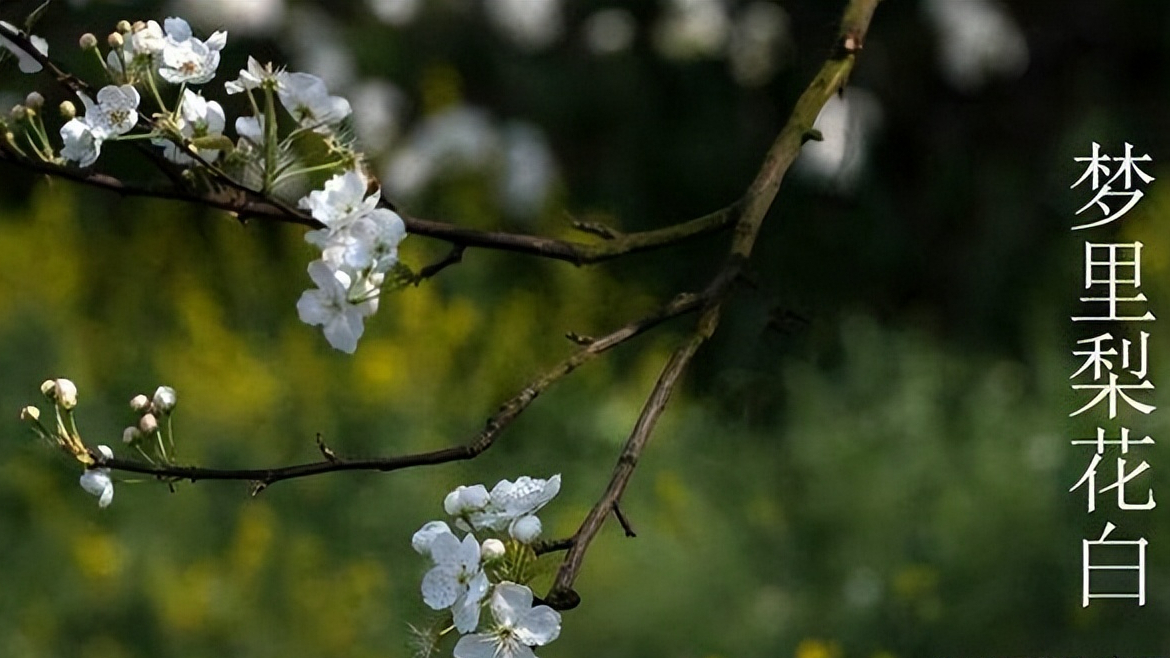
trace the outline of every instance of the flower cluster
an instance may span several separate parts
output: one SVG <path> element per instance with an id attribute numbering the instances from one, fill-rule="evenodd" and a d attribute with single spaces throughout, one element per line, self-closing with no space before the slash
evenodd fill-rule
<path id="1" fill-rule="evenodd" d="M 466 533 L 461 540 L 444 521 L 430 521 L 412 536 L 412 547 L 419 553 L 431 558 L 434 566 L 424 576 L 421 588 L 424 602 L 434 610 L 450 610 L 453 626 L 463 635 L 454 648 L 456 658 L 535 657 L 531 647 L 544 645 L 556 639 L 560 631 L 561 621 L 559 613 L 544 605 L 533 607 L 533 593 L 524 583 L 530 579 L 529 567 L 535 558 L 531 545 L 542 531 L 536 513 L 560 491 L 560 475 L 555 475 L 547 480 L 522 477 L 513 482 L 502 480 L 489 492 L 484 485 L 461 486 L 448 494 L 444 501 L 444 510 L 453 517 L 455 526 Z M 481 611 L 486 598 L 494 621 L 481 624 Z M 476 533 L 499 535 L 477 540 Z"/>
<path id="2" fill-rule="evenodd" d="M 73 415 L 78 403 L 78 389 L 70 379 L 59 378 L 45 381 L 41 386 L 41 392 L 55 409 L 55 423 L 50 427 L 41 422 L 41 410 L 33 405 L 22 408 L 20 415 L 22 420 L 29 423 L 36 434 L 50 444 L 67 452 L 84 465 L 85 469 L 79 481 L 81 487 L 87 492 L 99 498 L 99 507 L 105 508 L 112 502 L 114 491 L 109 469 L 99 465 L 81 439 Z M 107 445 L 99 445 L 96 450 L 103 460 L 113 459 L 114 454 Z"/>
<path id="3" fill-rule="evenodd" d="M 59 152 L 47 135 L 41 110 L 44 99 L 34 92 L 11 115 L 23 127 L 30 155 L 12 133 L 0 134 L 16 152 L 57 164 L 93 165 L 100 157 L 104 143 L 121 139 L 149 139 L 169 161 L 190 168 L 199 174 L 247 188 L 285 204 L 295 201 L 324 227 L 307 234 L 306 240 L 321 250 L 321 257 L 307 267 L 315 288 L 305 292 L 296 305 L 303 322 L 322 326 L 327 340 L 334 348 L 353 354 L 364 329 L 364 319 L 374 314 L 389 272 L 407 269 L 398 263 L 398 245 L 407 233 L 402 219 L 389 208 L 379 208 L 380 188 L 370 193 L 360 154 L 353 149 L 348 122 L 353 110 L 348 100 L 330 94 L 323 79 L 307 73 L 287 71 L 251 58 L 235 79 L 223 83 L 227 95 L 245 95 L 252 113 L 235 118 L 236 142 L 223 134 L 229 120 L 222 104 L 190 89 L 215 79 L 228 34 L 220 30 L 201 40 L 183 18 L 172 17 L 162 21 L 121 21 L 107 38 L 108 50 L 104 55 L 95 35 L 85 33 L 78 42 L 83 50 L 94 54 L 110 81 L 93 95 L 78 92 L 83 108 L 81 115 L 71 101 L 62 102 Z M 16 43 L 0 36 L 0 46 L 16 54 L 24 71 L 40 64 Z M 29 40 L 41 53 L 48 52 L 45 40 L 30 36 Z"/>
<path id="4" fill-rule="evenodd" d="M 151 399 L 143 394 L 134 395 L 129 402 L 130 409 L 139 415 L 138 422 L 123 429 L 122 439 L 124 444 L 132 447 L 150 463 L 156 463 L 156 459 L 166 463 L 173 463 L 175 446 L 172 422 L 172 415 L 177 403 L 177 395 L 174 389 L 168 386 L 159 386 Z"/>
<path id="5" fill-rule="evenodd" d="M 26 406 L 21 411 L 21 419 L 29 424 L 40 438 L 72 455 L 86 467 L 80 479 L 80 486 L 87 492 L 99 498 L 99 506 L 104 509 L 113 501 L 114 487 L 109 468 L 102 465 L 115 457 L 112 449 L 105 445 L 98 445 L 96 451 L 91 451 L 82 440 L 73 417 L 78 401 L 78 389 L 70 379 L 45 380 L 41 387 L 42 394 L 55 406 L 56 422 L 51 427 L 41 422 L 41 410 L 34 406 Z M 130 407 L 141 416 L 136 424 L 125 429 L 123 433 L 123 442 L 136 450 L 150 463 L 173 463 L 174 438 L 171 426 L 171 417 L 177 402 L 176 390 L 168 386 L 159 386 L 151 399 L 143 395 L 135 395 L 130 402 Z"/>
<path id="6" fill-rule="evenodd" d="M 379 190 L 367 196 L 366 177 L 356 169 L 332 177 L 323 188 L 312 192 L 300 200 L 298 205 L 307 210 L 326 227 L 306 233 L 306 240 L 322 250 L 322 259 L 311 262 L 307 270 L 317 288 L 305 291 L 296 305 L 301 319 L 309 325 L 321 325 L 326 338 L 334 348 L 353 354 L 364 329 L 363 318 L 376 313 L 379 292 L 387 274 L 398 262 L 398 245 L 406 236 L 405 225 L 399 216 L 389 209 L 376 207 L 380 197 Z"/>

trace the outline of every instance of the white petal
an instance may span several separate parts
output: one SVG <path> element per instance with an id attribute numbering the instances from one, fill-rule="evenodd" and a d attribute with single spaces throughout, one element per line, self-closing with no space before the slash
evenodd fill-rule
<path id="1" fill-rule="evenodd" d="M 473 598 L 468 590 L 458 597 L 452 607 L 453 621 L 455 626 L 460 633 L 469 633 L 474 631 L 479 624 L 480 612 L 480 598 Z"/>
<path id="2" fill-rule="evenodd" d="M 330 321 L 334 314 L 327 302 L 328 298 L 323 296 L 320 290 L 305 290 L 296 304 L 300 320 L 309 325 L 323 325 Z"/>
<path id="3" fill-rule="evenodd" d="M 462 637 L 456 645 L 453 654 L 455 658 L 500 658 L 502 654 L 497 654 L 496 650 L 499 645 L 495 636 L 488 634 L 475 634 Z"/>
<path id="4" fill-rule="evenodd" d="M 323 327 L 323 332 L 330 345 L 336 349 L 351 354 L 355 352 L 360 338 L 364 331 L 361 315 L 344 312 L 335 317 Z"/>
<path id="5" fill-rule="evenodd" d="M 107 459 L 114 459 L 114 454 L 112 450 L 109 446 L 105 445 L 98 445 L 98 451 Z"/>
<path id="6" fill-rule="evenodd" d="M 423 578 L 421 588 L 424 601 L 431 609 L 439 610 L 451 607 L 458 598 L 464 588 L 458 581 L 458 571 L 450 566 L 440 564 L 431 569 Z"/>
<path id="7" fill-rule="evenodd" d="M 514 630 L 517 639 L 527 645 L 532 646 L 542 646 L 555 640 L 559 635 L 561 628 L 561 615 L 548 606 L 542 605 L 531 609 L 524 613 Z"/>
<path id="8" fill-rule="evenodd" d="M 192 37 L 192 32 L 190 26 L 184 19 L 176 17 L 171 17 L 164 20 L 164 26 L 168 37 L 177 42 L 185 41 Z"/>
<path id="9" fill-rule="evenodd" d="M 533 596 L 531 590 L 527 587 L 509 582 L 502 582 L 495 587 L 490 605 L 495 619 L 500 625 L 513 628 L 526 612 L 531 609 Z"/>

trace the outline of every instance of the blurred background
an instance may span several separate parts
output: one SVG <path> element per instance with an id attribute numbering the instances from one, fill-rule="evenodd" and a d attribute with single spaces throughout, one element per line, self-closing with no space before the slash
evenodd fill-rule
<path id="1" fill-rule="evenodd" d="M 590 551 L 577 585 L 584 601 L 542 656 L 881 658 L 950 655 L 1155 655 L 1170 649 L 1170 520 L 1163 504 L 1148 512 L 1119 512 L 1111 492 L 1087 515 L 1085 491 L 1067 492 L 1088 466 L 1093 449 L 1068 443 L 1110 423 L 1101 410 L 1069 419 L 1088 398 L 1069 388 L 1077 339 L 1151 331 L 1149 417 L 1122 408 L 1120 421 L 1159 443 L 1130 451 L 1152 467 L 1128 485 L 1131 502 L 1167 490 L 1170 352 L 1160 326 L 1170 315 L 1168 6 L 1163 2 L 891 0 L 880 5 L 849 89 L 821 113 L 825 142 L 809 146 L 784 184 L 753 254 L 752 285 L 738 292 L 671 403 L 623 501 L 638 538 L 626 539 L 612 522 Z M 104 511 L 77 485 L 78 464 L 43 447 L 16 418 L 46 377 L 70 376 L 81 388 L 80 427 L 86 442 L 114 444 L 134 417 L 126 401 L 163 383 L 176 388 L 179 460 L 227 469 L 314 461 L 317 432 L 342 456 L 389 455 L 466 442 L 501 402 L 572 349 L 563 333 L 600 334 L 709 279 L 725 252 L 725 235 L 590 268 L 477 250 L 427 284 L 385 296 L 354 357 L 333 350 L 295 315 L 312 251 L 299 227 L 249 224 L 194 206 L 121 197 L 2 166 L 0 176 L 0 427 L 0 656 L 44 658 L 411 656 L 409 625 L 431 622 L 418 590 L 427 563 L 408 548 L 411 532 L 442 513 L 442 497 L 456 485 L 563 473 L 563 492 L 543 513 L 547 537 L 570 535 L 607 483 L 618 450 L 668 353 L 691 325 L 678 320 L 581 369 L 537 401 L 488 453 L 473 462 L 387 474 L 337 474 L 279 484 L 250 499 L 245 483 L 118 483 L 114 504 Z M 101 73 L 75 46 L 81 32 L 108 33 L 117 21 L 185 16 L 201 36 L 225 28 L 229 37 L 217 78 L 203 88 L 235 117 L 244 107 L 221 90 L 250 56 L 320 75 L 353 105 L 356 134 L 391 199 L 412 216 L 587 240 L 568 226 L 577 216 L 631 231 L 660 227 L 719 209 L 741 195 L 794 102 L 830 50 L 843 3 L 818 0 L 375 0 L 324 3 L 308 0 L 52 1 L 36 28 L 57 61 L 94 83 Z M 1159 323 L 1081 326 L 1084 240 L 1143 242 L 1143 287 Z M 1076 182 L 1094 141 L 1113 156 L 1129 141 L 1155 180 L 1123 220 L 1088 232 L 1070 232 L 1092 191 Z M 1107 520 L 1118 525 L 1114 539 L 1148 538 L 1147 604 L 1099 600 L 1081 607 L 1081 540 L 1098 538 Z M 0 108 L 37 88 L 53 107 L 65 98 L 46 76 L 22 76 L 10 62 L 0 73 Z M 153 176 L 130 148 L 109 144 L 98 166 L 139 181 Z M 410 237 L 402 259 L 417 268 L 444 254 L 446 245 Z M 0 18 L 17 24 L 39 3 L 4 0 Z M 1113 480 L 1114 449 L 1100 468 L 1101 487 Z"/>

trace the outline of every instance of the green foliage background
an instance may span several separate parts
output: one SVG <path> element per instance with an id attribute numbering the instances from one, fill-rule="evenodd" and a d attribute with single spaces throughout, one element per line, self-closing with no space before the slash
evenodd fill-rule
<path id="1" fill-rule="evenodd" d="M 1092 140 L 1114 151 L 1127 139 L 1154 158 L 1148 197 L 1119 224 L 1092 237 L 1145 243 L 1144 289 L 1159 317 L 1170 317 L 1169 195 L 1165 81 L 1135 65 L 1166 62 L 1164 4 L 1078 2 L 1013 4 L 1033 51 L 1027 74 L 972 96 L 947 90 L 934 68 L 930 35 L 913 3 L 883 2 L 854 81 L 880 96 L 884 114 L 869 173 L 852 197 L 833 196 L 798 178 L 785 184 L 756 253 L 753 289 L 738 294 L 655 434 L 623 503 L 638 539 L 609 526 L 591 550 L 578 584 L 584 605 L 565 615 L 563 636 L 541 656 L 722 656 L 1154 655 L 1170 652 L 1170 525 L 1162 505 L 1149 513 L 1085 512 L 1083 493 L 1069 494 L 1091 454 L 1067 443 L 1094 426 L 1066 418 L 1083 401 L 1068 388 L 1074 342 L 1090 335 L 1069 320 L 1080 294 L 1082 236 L 1067 231 L 1084 193 L 1068 189 Z M 177 388 L 180 460 L 227 468 L 315 460 L 317 432 L 341 455 L 401 454 L 469 440 L 499 403 L 572 349 L 563 333 L 598 334 L 707 279 L 723 248 L 721 238 L 591 269 L 478 250 L 431 282 L 385 297 L 354 358 L 334 351 L 294 313 L 312 251 L 296 227 L 240 224 L 220 213 L 164 202 L 123 198 L 0 168 L 0 409 L 7 409 L 0 487 L 0 656 L 43 658 L 409 656 L 409 626 L 431 620 L 417 589 L 426 564 L 408 548 L 411 532 L 441 514 L 442 496 L 455 485 L 563 473 L 565 488 L 543 515 L 548 537 L 569 535 L 608 481 L 612 464 L 664 359 L 688 324 L 670 325 L 577 372 L 542 398 L 478 461 L 388 474 L 341 474 L 279 484 L 252 499 L 239 483 L 118 483 L 114 505 L 102 512 L 77 485 L 77 465 L 37 444 L 15 417 L 46 377 L 69 376 L 81 388 L 80 427 L 87 442 L 113 444 L 132 417 L 125 401 L 162 383 Z M 838 3 L 790 2 L 794 58 L 769 86 L 740 90 L 720 65 L 661 61 L 640 38 L 631 52 L 600 63 L 568 40 L 539 55 L 518 53 L 491 35 L 477 14 L 431 9 L 414 25 L 394 30 L 371 22 L 359 5 L 332 7 L 363 74 L 391 78 L 413 98 L 416 119 L 460 100 L 486 106 L 498 117 L 523 116 L 546 129 L 562 167 L 563 182 L 543 214 L 526 227 L 507 217 L 492 199 L 490 176 L 450 176 L 407 211 L 475 226 L 503 226 L 569 237 L 564 211 L 605 213 L 629 231 L 696 216 L 735 199 L 829 41 Z M 1080 602 L 1080 541 L 1098 534 L 1108 518 L 1127 536 L 1149 537 L 1149 603 Z M 93 4 L 82 10 L 53 4 L 39 29 L 66 62 L 76 35 L 117 21 L 170 15 L 155 3 Z M 1137 490 L 1166 491 L 1165 410 L 1135 423 L 1159 443 L 1138 453 L 1153 466 Z M 250 53 L 279 60 L 282 41 L 230 41 L 221 80 Z M 1170 373 L 1170 349 L 1154 323 L 1150 380 L 1159 386 Z M 444 247 L 411 237 L 402 258 L 418 267 Z M 31 80 L 5 69 L 0 87 L 25 93 Z M 130 176 L 145 174 L 111 150 L 108 164 Z M 780 332 L 771 320 L 790 309 L 804 320 Z M 631 3 L 639 19 L 654 16 L 654 3 Z M 599 3 L 572 3 L 573 22 Z"/>

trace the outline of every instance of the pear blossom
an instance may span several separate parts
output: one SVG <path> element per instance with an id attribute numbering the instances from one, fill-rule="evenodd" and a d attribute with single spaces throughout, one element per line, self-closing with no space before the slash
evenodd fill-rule
<path id="1" fill-rule="evenodd" d="M 558 474 L 546 480 L 522 476 L 514 483 L 508 480 L 502 480 L 490 491 L 490 503 L 484 510 L 468 514 L 466 518 L 472 528 L 502 531 L 511 527 L 513 523 L 536 512 L 556 496 L 560 488 L 560 475 Z"/>
<path id="2" fill-rule="evenodd" d="M 42 71 L 42 65 L 22 48 L 0 34 L 0 46 L 12 53 L 17 59 L 19 70 L 24 73 L 36 73 Z M 44 55 L 48 54 L 48 43 L 44 38 L 34 35 L 28 35 L 29 40 L 37 51 Z M 21 32 L 18 28 L 10 23 L 0 20 L 0 25 L 13 32 Z"/>
<path id="3" fill-rule="evenodd" d="M 311 74 L 310 73 L 282 73 L 277 91 L 280 101 L 301 127 L 310 128 L 319 133 L 328 133 L 352 113 L 352 108 L 346 99 L 336 96 L 330 96 L 323 80 Z"/>
<path id="4" fill-rule="evenodd" d="M 412 548 L 421 555 L 431 555 L 430 547 L 436 537 L 442 534 L 451 534 L 449 526 L 445 522 L 439 521 L 432 521 L 423 525 L 412 537 Z"/>
<path id="5" fill-rule="evenodd" d="M 64 146 L 61 151 L 61 155 L 65 160 L 77 162 L 80 167 L 88 167 L 96 161 L 100 154 L 101 140 L 96 138 L 90 126 L 83 119 L 73 118 L 61 127 L 60 132 Z"/>
<path id="6" fill-rule="evenodd" d="M 222 135 L 226 120 L 224 112 L 220 104 L 215 101 L 209 101 L 188 89 L 184 89 L 181 111 L 180 133 L 187 141 L 193 138 Z M 151 141 L 164 147 L 164 157 L 178 164 L 189 164 L 196 161 L 176 144 L 169 140 L 159 138 Z M 199 156 L 208 161 L 214 161 L 221 151 L 214 149 L 198 149 Z"/>
<path id="7" fill-rule="evenodd" d="M 184 19 L 171 17 L 164 21 L 166 33 L 165 43 L 161 55 L 162 59 L 159 69 L 159 75 L 165 80 L 172 83 L 202 84 L 208 82 L 214 77 L 220 61 L 220 52 L 226 44 L 227 32 L 221 31 L 214 32 L 206 41 L 194 37 L 188 23 Z"/>
<path id="8" fill-rule="evenodd" d="M 98 91 L 96 103 L 84 94 L 79 94 L 86 109 L 84 120 L 93 133 L 95 139 L 102 140 L 129 132 L 136 124 L 138 120 L 137 107 L 140 101 L 140 95 L 132 85 L 107 85 Z"/>
<path id="9" fill-rule="evenodd" d="M 362 300 L 355 303 L 350 301 L 351 277 L 346 272 L 334 269 L 323 260 L 311 262 L 308 268 L 309 275 L 318 288 L 305 291 L 297 303 L 299 318 L 308 325 L 322 325 L 326 339 L 334 348 L 351 354 L 356 351 L 357 343 L 364 330 L 362 318 L 376 311 L 376 298 L 365 300 L 364 295 L 366 291 L 359 286 L 354 286 L 355 299 Z"/>
<path id="10" fill-rule="evenodd" d="M 374 210 L 380 198 L 380 190 L 366 197 L 367 183 L 365 176 L 360 172 L 352 169 L 336 175 L 326 182 L 323 189 L 312 191 L 298 202 L 299 207 L 310 211 L 313 217 L 331 229 L 340 229 L 353 220 Z"/>
<path id="11" fill-rule="evenodd" d="M 80 478 L 79 484 L 86 492 L 99 497 L 99 508 L 105 508 L 112 502 L 114 491 L 113 483 L 110 477 L 110 469 L 103 467 L 87 469 Z M 105 445 L 99 445 L 97 450 L 107 459 L 112 459 L 114 455 L 112 449 Z"/>
<path id="12" fill-rule="evenodd" d="M 533 595 L 528 587 L 504 581 L 494 588 L 490 602 L 490 606 L 495 623 L 488 632 L 466 635 L 459 640 L 454 649 L 454 658 L 537 658 L 530 647 L 547 645 L 559 636 L 561 625 L 561 615 L 546 605 L 532 607 Z"/>
<path id="13" fill-rule="evenodd" d="M 153 57 L 162 53 L 166 44 L 166 39 L 160 26 L 156 21 L 150 20 L 145 22 L 139 30 L 133 32 L 124 43 L 128 55 L 141 55 Z"/>
<path id="14" fill-rule="evenodd" d="M 249 55 L 247 68 L 240 71 L 239 76 L 236 80 L 225 82 L 225 90 L 230 95 L 258 88 L 269 84 L 275 89 L 279 88 L 281 76 L 272 70 L 271 65 L 262 65 L 253 57 Z"/>
<path id="15" fill-rule="evenodd" d="M 421 590 L 425 604 L 436 610 L 451 608 L 455 625 L 460 632 L 467 633 L 478 627 L 480 602 L 487 593 L 490 583 L 480 564 L 480 545 L 473 535 L 466 535 L 461 543 L 453 533 L 440 533 L 430 542 L 429 549 L 435 565 L 423 578 Z"/>
<path id="16" fill-rule="evenodd" d="M 323 259 L 338 267 L 356 271 L 370 269 L 374 272 L 383 273 L 389 271 L 398 260 L 398 245 L 406 236 L 405 224 L 397 214 L 387 209 L 376 209 L 366 215 L 359 217 L 343 229 L 331 233 L 319 230 L 306 235 L 307 240 L 322 247 Z M 322 232 L 327 236 L 325 242 L 321 244 Z"/>

